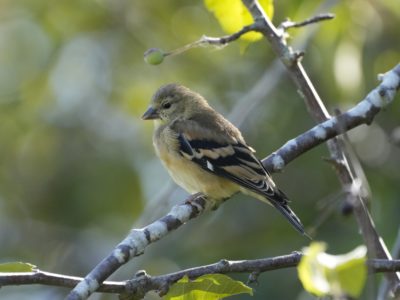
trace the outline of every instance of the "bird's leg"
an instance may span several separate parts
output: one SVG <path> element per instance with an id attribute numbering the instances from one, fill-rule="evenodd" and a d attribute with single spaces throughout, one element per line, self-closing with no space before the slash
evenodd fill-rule
<path id="1" fill-rule="evenodd" d="M 231 198 L 229 197 L 225 197 L 227 198 L 217 199 L 219 200 L 211 199 L 206 199 L 209 201 L 210 205 L 210 209 L 214 211 L 218 209 L 221 204 L 222 204 L 229 199 Z"/>
<path id="2" fill-rule="evenodd" d="M 229 199 L 230 199 L 230 197 L 226 197 L 226 198 L 217 199 L 207 198 L 206 199 L 209 208 L 213 211 L 217 210 L 221 204 L 222 204 Z"/>

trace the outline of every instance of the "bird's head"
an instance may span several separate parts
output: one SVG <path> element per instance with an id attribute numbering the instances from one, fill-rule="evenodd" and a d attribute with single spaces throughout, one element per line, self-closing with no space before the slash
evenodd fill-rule
<path id="1" fill-rule="evenodd" d="M 204 107 L 209 107 L 205 99 L 200 95 L 181 85 L 172 83 L 162 86 L 153 96 L 149 107 L 142 117 L 143 120 L 161 120 L 161 122 L 166 123 L 174 120 L 178 118 L 189 118 L 192 114 L 197 112 Z"/>

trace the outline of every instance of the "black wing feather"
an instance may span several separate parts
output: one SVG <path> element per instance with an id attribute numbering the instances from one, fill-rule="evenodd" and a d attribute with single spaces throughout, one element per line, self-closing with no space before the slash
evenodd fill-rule
<path id="1" fill-rule="evenodd" d="M 260 161 L 253 155 L 251 149 L 246 145 L 241 143 L 231 144 L 222 144 L 212 140 L 189 140 L 183 134 L 179 134 L 178 138 L 181 154 L 197 164 L 206 171 L 231 180 L 244 187 L 267 198 L 272 205 L 279 210 L 300 233 L 305 234 L 302 223 L 288 205 L 288 200 L 285 194 L 275 187 L 270 186 L 267 181 L 268 173 L 265 169 Z M 239 177 L 223 168 L 229 166 L 241 166 L 264 178 L 257 180 L 252 180 L 251 178 Z M 201 155 L 202 150 L 212 150 L 224 148 L 231 146 L 234 152 L 229 155 L 219 155 L 215 159 L 205 155 Z"/>
<path id="2" fill-rule="evenodd" d="M 234 154 L 225 156 L 220 156 L 216 158 L 211 158 L 206 156 L 196 155 L 200 153 L 200 150 L 212 150 L 230 146 L 227 144 L 224 145 L 214 141 L 206 140 L 188 140 L 182 133 L 178 137 L 180 144 L 180 151 L 189 156 L 191 160 L 201 166 L 205 170 L 223 177 L 226 177 L 244 187 L 257 193 L 265 196 L 272 197 L 275 193 L 272 187 L 264 180 L 258 180 L 256 181 L 236 176 L 233 174 L 225 170 L 224 167 L 231 166 L 238 166 L 243 165 L 243 161 L 247 161 L 254 164 L 257 167 L 245 166 L 260 176 L 268 176 L 268 174 L 258 159 L 252 154 L 247 146 L 240 143 L 231 145 L 234 151 Z M 279 202 L 285 201 L 286 204 L 287 197 L 282 197 Z M 279 201 L 279 199 L 274 199 L 275 201 Z M 247 149 L 246 153 L 243 149 Z M 210 164 L 214 167 L 210 168 Z"/>

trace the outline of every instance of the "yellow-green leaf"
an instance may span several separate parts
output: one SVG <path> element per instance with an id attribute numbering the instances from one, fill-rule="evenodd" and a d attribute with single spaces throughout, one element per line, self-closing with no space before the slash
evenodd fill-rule
<path id="1" fill-rule="evenodd" d="M 360 295 L 364 286 L 367 274 L 367 269 L 365 264 L 366 256 L 366 246 L 360 246 L 347 254 L 339 255 L 331 255 L 324 252 L 326 249 L 326 244 L 317 242 L 313 242 L 309 247 L 304 250 L 304 255 L 298 267 L 298 274 L 304 288 L 309 292 L 318 296 L 328 296 L 326 295 L 338 296 L 349 295 L 356 298 Z"/>
<path id="2" fill-rule="evenodd" d="M 222 28 L 226 33 L 231 34 L 238 31 L 245 26 L 253 23 L 253 19 L 251 15 L 243 4 L 241 0 L 204 0 L 205 5 L 208 10 L 213 13 L 216 18 L 220 24 Z M 262 7 L 268 16 L 272 19 L 273 13 L 273 0 L 260 0 L 259 2 Z M 262 35 L 253 31 L 242 36 L 241 39 L 251 42 L 261 39 Z"/>
<path id="3" fill-rule="evenodd" d="M 166 300 L 194 300 L 199 299 L 216 300 L 233 295 L 245 293 L 252 295 L 252 289 L 239 281 L 236 281 L 226 275 L 218 274 L 207 274 L 209 275 L 204 275 L 192 281 L 186 276 L 171 286 L 168 293 L 164 296 Z"/>
<path id="4" fill-rule="evenodd" d="M 0 272 L 4 273 L 19 272 L 31 272 L 35 271 L 37 267 L 36 266 L 29 263 L 17 262 L 7 262 L 9 263 L 4 263 L 0 264 Z"/>
<path id="5" fill-rule="evenodd" d="M 317 261 L 317 256 L 326 249 L 326 245 L 323 243 L 319 243 L 313 242 L 309 247 L 304 250 L 304 255 L 301 260 L 298 266 L 298 271 L 299 277 L 303 285 L 304 289 L 313 294 L 320 296 L 327 295 L 329 292 L 329 284 L 326 279 L 324 273 L 324 267 Z"/>

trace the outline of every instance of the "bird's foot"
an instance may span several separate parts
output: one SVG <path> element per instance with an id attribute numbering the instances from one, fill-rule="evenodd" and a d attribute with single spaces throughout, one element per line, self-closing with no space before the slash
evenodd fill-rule
<path id="1" fill-rule="evenodd" d="M 201 210 L 203 210 L 207 208 L 208 207 L 208 203 L 207 198 L 204 194 L 200 193 L 196 193 L 189 196 L 184 203 L 185 204 L 190 205 L 196 207 Z"/>
<path id="2" fill-rule="evenodd" d="M 191 195 L 186 199 L 185 204 L 187 204 L 193 206 L 202 206 L 203 209 L 210 210 L 214 211 L 215 210 L 219 207 L 219 205 L 223 203 L 226 199 L 220 200 L 216 200 L 208 197 L 202 193 L 196 193 Z"/>
<path id="3" fill-rule="evenodd" d="M 204 194 L 200 193 L 196 193 L 191 195 L 186 199 L 185 204 L 193 205 L 194 203 L 195 202 L 196 202 L 202 199 L 205 200 L 206 200 L 206 196 Z"/>

